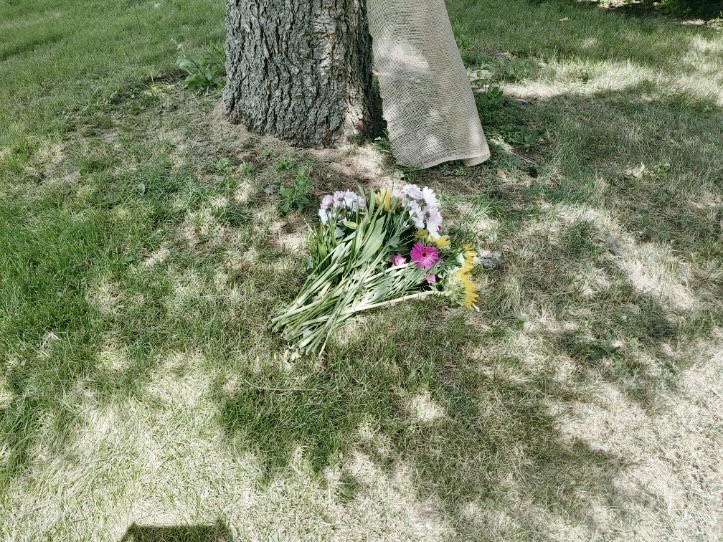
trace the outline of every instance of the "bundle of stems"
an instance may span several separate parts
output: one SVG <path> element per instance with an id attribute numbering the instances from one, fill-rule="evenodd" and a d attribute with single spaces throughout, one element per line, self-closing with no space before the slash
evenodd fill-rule
<path id="1" fill-rule="evenodd" d="M 316 241 L 323 249 L 316 249 L 317 256 L 322 255 L 298 295 L 288 308 L 272 319 L 273 329 L 279 332 L 302 353 L 321 354 L 325 348 L 330 335 L 350 318 L 360 312 L 433 295 L 445 295 L 439 290 L 419 291 L 431 269 L 420 269 L 415 263 L 389 267 L 389 260 L 394 251 L 405 244 L 414 234 L 403 215 L 387 213 L 369 197 L 365 211 L 356 214 L 355 220 L 344 220 L 343 228 L 351 232 L 336 240 L 335 227 L 324 227 L 317 231 Z"/>

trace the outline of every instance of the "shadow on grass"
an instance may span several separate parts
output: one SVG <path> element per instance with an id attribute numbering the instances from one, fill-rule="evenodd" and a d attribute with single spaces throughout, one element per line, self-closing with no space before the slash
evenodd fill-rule
<path id="1" fill-rule="evenodd" d="M 495 3 L 481 2 L 449 2 L 448 9 L 455 31 L 456 39 L 466 65 L 471 68 L 488 70 L 492 82 L 518 82 L 545 72 L 549 73 L 548 64 L 562 65 L 568 61 L 589 65 L 606 62 L 634 65 L 663 72 L 671 76 L 695 72 L 697 65 L 687 63 L 686 53 L 699 51 L 700 40 L 717 41 L 717 30 L 713 28 L 683 25 L 663 17 L 626 17 L 617 9 L 604 10 L 584 2 L 561 0 L 544 1 L 524 0 L 509 0 L 506 10 L 500 10 Z M 716 63 L 716 50 L 711 50 L 697 57 L 709 56 Z"/>
<path id="2" fill-rule="evenodd" d="M 713 19 L 720 16 L 723 11 L 723 3 L 719 0 L 674 0 L 663 3 L 651 0 L 633 1 L 621 1 L 604 6 L 597 0 L 565 0 L 570 4 L 579 7 L 603 8 L 612 12 L 632 17 L 658 17 L 665 16 L 675 18 L 683 18 L 700 17 L 704 19 Z M 530 0 L 534 3 L 539 3 L 541 0 Z"/>
<path id="3" fill-rule="evenodd" d="M 410 305 L 366 316 L 340 333 L 323 362 L 302 359 L 291 366 L 272 365 L 240 370 L 230 390 L 225 381 L 214 384 L 220 408 L 220 422 L 234 446 L 252 450 L 265 466 L 265 482 L 276 480 L 300 454 L 321 475 L 327 467 L 343 467 L 356 454 L 364 454 L 391 479 L 403 468 L 413 471 L 413 484 L 421 501 L 441 502 L 446 518 L 463 538 L 476 535 L 464 509 L 475 505 L 489 513 L 513 514 L 515 528 L 540 540 L 556 539 L 542 515 L 596 529 L 595 503 L 623 510 L 629 497 L 615 487 L 614 478 L 628 465 L 626 460 L 561 431 L 558 413 L 590 399 L 590 383 L 602 380 L 620 390 L 627 399 L 648 409 L 661 388 L 673 387 L 682 361 L 666 354 L 663 343 L 675 339 L 677 331 L 657 302 L 626 287 L 628 292 L 613 292 L 590 306 L 584 323 L 601 332 L 598 338 L 575 332 L 550 331 L 540 335 L 550 357 L 539 363 L 540 352 L 506 349 L 500 346 L 525 334 L 516 323 L 515 315 L 491 301 L 480 317 L 491 325 L 481 330 L 467 314 L 433 303 Z M 562 267 L 570 267 L 574 257 L 563 257 L 558 270 L 545 285 L 530 285 L 540 296 L 525 299 L 525 306 L 533 306 L 538 297 L 558 296 L 561 318 L 569 317 L 582 303 L 572 294 L 559 296 L 560 286 L 569 280 Z M 651 374 L 636 352 L 618 348 L 612 339 L 622 334 L 628 341 L 638 341 L 664 365 L 661 374 Z M 338 497 L 343 502 L 353 499 L 357 490 L 375 482 L 347 473 Z M 572 377 L 562 377 L 555 365 L 559 359 L 570 359 L 575 368 Z M 614 312 L 620 294 L 628 303 Z M 535 268 L 532 264 L 526 275 L 531 278 Z"/>
<path id="4" fill-rule="evenodd" d="M 138 525 L 136 524 L 131 525 L 119 542 L 233 542 L 233 538 L 231 532 L 221 520 L 212 525 L 168 526 Z"/>
<path id="5" fill-rule="evenodd" d="M 269 479 L 286 467 L 299 447 L 320 473 L 327 465 L 340 464 L 354 451 L 362 451 L 393 475 L 400 465 L 412 465 L 419 496 L 440 498 L 461 533 L 471 530 L 460 509 L 475 502 L 491 509 L 518 511 L 520 494 L 531 509 L 594 525 L 590 504 L 594 498 L 622 508 L 623 502 L 612 481 L 626 460 L 564 435 L 551 404 L 570 405 L 587 398 L 585 388 L 592 376 L 599 376 L 642 405 L 650 404 L 661 385 L 672 385 L 686 361 L 668 356 L 663 345 L 683 335 L 659 301 L 639 292 L 614 268 L 603 269 L 616 287 L 596 298 L 584 298 L 572 287 L 581 261 L 603 265 L 606 249 L 593 228 L 579 226 L 563 233 L 561 245 L 542 240 L 532 252 L 519 234 L 552 204 L 587 204 L 594 200 L 596 177 L 603 176 L 609 184 L 602 207 L 615 214 L 622 228 L 642 243 L 669 244 L 690 254 L 721 251 L 710 242 L 717 220 L 704 213 L 675 184 L 698 157 L 716 147 L 713 128 L 720 109 L 712 102 L 678 94 L 663 101 L 646 97 L 646 86 L 615 92 L 562 96 L 523 105 L 496 98 L 484 105 L 502 112 L 488 111 L 500 137 L 515 137 L 524 145 L 527 133 L 548 132 L 548 143 L 561 161 L 543 149 L 538 181 L 517 182 L 480 177 L 485 183 L 464 196 L 482 204 L 500 225 L 508 264 L 493 276 L 481 317 L 490 329 L 479 329 L 468 316 L 433 303 L 408 306 L 364 317 L 331 347 L 323 366 L 308 359 L 289 368 L 273 363 L 261 368 L 242 367 L 231 390 L 221 381 L 214 386 L 222 426 L 230 438 L 239 438 L 265 462 Z M 270 262 L 254 275 L 237 268 L 230 280 L 248 295 L 242 309 L 230 307 L 209 291 L 179 302 L 174 313 L 167 310 L 173 285 L 163 276 L 134 275 L 123 286 L 127 291 L 143 294 L 142 302 L 101 318 L 84 298 L 97 255 L 109 259 L 118 278 L 127 270 L 122 254 L 158 247 L 151 233 L 175 218 L 168 205 L 179 189 L 178 178 L 129 178 L 114 192 L 112 176 L 92 204 L 109 215 L 126 204 L 138 179 L 153 202 L 134 218 L 143 241 L 125 238 L 124 230 L 103 217 L 85 234 L 82 223 L 59 224 L 61 231 L 40 239 L 27 269 L 17 268 L 26 296 L 23 315 L 3 329 L 19 343 L 4 342 L 7 379 L 16 401 L 3 409 L 3 442 L 11 452 L 12 476 L 26 468 L 38 426 L 48 419 L 59 450 L 77 413 L 66 405 L 70 392 L 94 390 L 104 400 L 142 391 L 160 355 L 166 350 L 201 349 L 221 365 L 227 352 L 280 345 L 266 330 L 267 313 L 299 287 L 291 269 L 280 274 Z M 541 337 L 555 354 L 566 356 L 577 365 L 576 379 L 559 381 L 552 359 L 538 366 L 529 362 L 534 353 L 500 352 L 500 344 L 520 335 L 521 313 L 538 305 L 550 306 L 557 321 L 582 320 L 583 331 L 545 331 Z M 119 373 L 100 368 L 98 360 L 104 329 L 117 329 L 119 343 L 130 350 L 131 366 Z M 204 243 L 180 250 L 173 263 L 178 274 L 219 258 L 218 249 Z M 639 343 L 662 363 L 663 376 L 647 376 L 636 354 L 616 347 L 617 338 Z M 553 538 L 531 512 L 514 518 L 531 538 Z M 521 286 L 520 301 L 512 301 L 504 283 L 517 266 Z M 644 159 L 656 175 L 638 178 L 624 171 Z M 415 175 L 419 182 L 437 182 L 440 169 Z M 218 195 L 191 187 L 189 196 L 201 200 Z M 71 245 L 56 243 L 68 232 L 81 232 Z M 51 347 L 38 346 L 47 331 L 57 332 L 60 342 L 48 335 Z M 6 230 L 8 254 L 20 237 Z M 260 239 L 253 245 L 266 255 L 272 244 Z M 46 246 L 70 246 L 67 251 L 44 252 Z M 454 179 L 437 183 L 455 191 Z M 349 488 L 362 486 L 365 480 L 349 480 Z M 433 409 L 420 413 L 420 398 Z M 570 310 L 585 307 L 584 315 Z M 530 131 L 515 130 L 523 123 Z"/>
<path id="6" fill-rule="evenodd" d="M 168 164 L 149 163 L 141 172 L 113 171 L 104 166 L 82 174 L 88 189 L 84 198 L 76 198 L 72 187 L 49 186 L 46 198 L 6 207 L 0 200 L 0 214 L 8 220 L 0 224 L 0 290 L 3 295 L 0 326 L 0 487 L 25 470 L 33 460 L 33 448 L 43 441 L 53 453 L 62 454 L 67 440 L 84 421 L 84 404 L 88 399 L 98 404 L 141 396 L 155 368 L 173 351 L 218 353 L 250 344 L 266 327 L 266 317 L 277 297 L 300 286 L 299 272 L 290 265 L 279 271 L 273 264 L 289 257 L 274 246 L 270 232 L 253 230 L 253 225 L 232 215 L 209 216 L 219 230 L 241 232 L 233 241 L 244 243 L 246 252 L 257 250 L 265 256 L 252 272 L 228 261 L 234 247 L 208 235 L 197 235 L 191 242 L 178 234 L 178 229 L 211 199 L 235 190 L 233 182 L 201 182 L 192 171 L 172 171 Z M 253 318 L 236 308 L 219 288 L 238 290 Z M 168 254 L 163 263 L 150 265 L 145 260 L 165 245 Z M 101 154 L 112 145 L 98 143 Z M 186 207 L 179 210 L 173 203 L 179 199 Z"/>
<path id="7" fill-rule="evenodd" d="M 343 464 L 353 451 L 366 454 L 392 476 L 401 464 L 411 466 L 420 498 L 441 498 L 461 533 L 467 530 L 459 512 L 470 502 L 494 503 L 494 507 L 514 506 L 509 497 L 510 483 L 535 506 L 574 517 L 576 521 L 589 522 L 584 501 L 578 494 L 583 488 L 600 493 L 603 500 L 615 500 L 612 479 L 625 460 L 594 449 L 582 442 L 564 438 L 548 405 L 552 401 L 570 401 L 580 397 L 574 389 L 556 385 L 549 370 L 531 371 L 521 359 L 509 358 L 504 364 L 515 369 L 505 375 L 490 373 L 475 354 L 501 340 L 497 333 L 480 333 L 457 311 L 445 312 L 441 307 L 429 306 L 399 308 L 393 313 L 368 317 L 348 342 L 332 346 L 323 367 L 306 360 L 287 372 L 276 369 L 242 374 L 236 391 L 226 393 L 218 386 L 222 423 L 231 439 L 239 437 L 265 461 L 269 481 L 285 468 L 298 448 L 320 473 L 326 466 Z M 415 410 L 419 397 L 425 397 L 439 417 Z M 537 532 L 534 518 L 518 518 L 527 532 Z M 352 478 L 345 487 L 359 488 L 369 481 Z M 354 498 L 348 492 L 338 498 Z"/>
<path id="8" fill-rule="evenodd" d="M 594 202 L 613 214 L 624 229 L 632 234 L 638 242 L 673 246 L 680 255 L 715 253 L 714 240 L 719 236 L 720 200 L 716 197 L 720 176 L 723 172 L 715 150 L 721 131 L 715 127 L 723 120 L 723 110 L 713 101 L 681 92 L 654 98 L 646 92 L 648 85 L 644 82 L 628 90 L 598 92 L 589 97 L 569 95 L 541 101 L 537 107 L 542 123 L 556 118 L 554 111 L 566 108 L 581 112 L 577 118 L 557 118 L 549 129 L 557 131 L 553 144 L 570 159 L 557 170 L 558 178 L 538 187 L 544 198 L 552 202 Z M 600 195 L 600 178 L 607 184 Z"/>
<path id="9" fill-rule="evenodd" d="M 696 163 L 702 154 L 713 164 L 714 137 L 700 134 L 701 127 L 713 122 L 720 109 L 712 102 L 693 97 L 650 99 L 637 87 L 618 92 L 606 91 L 588 96 L 569 94 L 522 105 L 521 122 L 547 124 L 551 145 L 571 159 L 568 163 L 542 165 L 539 180 L 482 178 L 486 184 L 471 192 L 465 183 L 460 198 L 481 206 L 501 224 L 501 244 L 508 256 L 506 265 L 490 277 L 489 293 L 480 317 L 486 326 L 473 325 L 471 316 L 433 304 L 404 306 L 362 318 L 331 347 L 323 364 L 307 360 L 286 368 L 278 366 L 243 371 L 233 389 L 218 381 L 215 392 L 221 409 L 220 421 L 230 439 L 239 439 L 265 462 L 267 479 L 277 476 L 300 450 L 319 473 L 330 465 L 341 465 L 353 453 L 365 453 L 392 476 L 402 464 L 412 468 L 419 497 L 441 499 L 458 532 L 468 534 L 471 528 L 461 509 L 474 502 L 490 510 L 515 511 L 524 502 L 524 511 L 513 519 L 528 536 L 543 540 L 556 538 L 535 513 L 550 514 L 595 529 L 594 502 L 624 510 L 627 497 L 613 483 L 627 461 L 562 432 L 553 404 L 562 409 L 590 400 L 590 384 L 603 381 L 618 389 L 626 399 L 650 412 L 660 390 L 674 388 L 679 373 L 692 362 L 672 352 L 669 346 L 703 334 L 710 309 L 703 304 L 686 314 L 698 329 L 687 323 L 681 330 L 678 311 L 653 294 L 642 290 L 620 266 L 614 243 L 597 224 L 578 219 L 531 235 L 538 219 L 557 205 L 593 209 L 604 215 L 609 212 L 633 245 L 633 253 L 644 245 L 663 248 L 671 241 L 689 249 L 687 256 L 705 250 L 715 217 L 697 215 L 696 223 L 686 228 L 668 220 L 691 210 L 690 199 L 669 196 L 687 165 Z M 521 318 L 541 307 L 550 311 L 552 327 L 532 334 L 522 330 Z M 455 189 L 455 182 L 442 167 L 412 174 L 414 182 Z M 593 266 L 608 285 L 591 294 L 581 289 L 579 275 Z M 646 238 L 637 236 L 640 201 L 653 201 L 647 208 L 656 227 Z M 639 180 L 624 170 L 642 160 L 655 164 L 675 163 Z M 543 351 L 504 350 L 499 345 L 525 337 L 539 338 Z M 519 285 L 518 300 L 511 300 L 505 284 L 513 272 Z M 571 362 L 574 374 L 562 378 L 555 365 L 560 361 Z M 603 198 L 595 191 L 600 176 L 612 179 Z M 420 397 L 430 406 L 427 413 L 419 412 Z M 559 109 L 571 111 L 569 118 L 552 114 Z M 648 138 L 667 140 L 663 145 L 651 145 Z M 352 480 L 347 486 L 360 488 L 364 480 Z M 676 262 L 686 262 L 686 255 L 675 252 Z M 695 295 L 700 285 L 692 281 L 688 285 Z M 515 104 L 499 101 L 506 111 Z M 491 116 L 507 122 L 511 115 Z M 691 114 L 704 112 L 692 122 Z M 541 354 L 545 362 L 532 361 Z"/>
<path id="10" fill-rule="evenodd" d="M 651 81 L 642 81 L 623 90 L 607 90 L 582 94 L 564 93 L 553 97 L 523 100 L 504 94 L 496 87 L 478 95 L 478 106 L 488 132 L 505 143 L 505 148 L 496 145 L 488 168 L 502 167 L 517 178 L 517 183 L 482 174 L 485 168 L 470 172 L 481 183 L 479 201 L 485 204 L 493 217 L 516 229 L 525 218 L 540 212 L 540 203 L 589 203 L 614 213 L 624 229 L 634 235 L 637 241 L 669 244 L 681 251 L 697 250 L 712 254 L 718 252 L 715 241 L 720 235 L 720 201 L 717 194 L 723 169 L 717 157 L 723 110 L 713 97 L 697 96 L 686 90 L 656 91 Z M 440 176 L 441 167 L 417 174 L 418 182 L 436 182 Z M 523 147 L 519 134 L 545 134 L 544 139 Z M 445 178 L 438 184 L 442 187 L 450 181 Z M 600 195 L 602 179 L 605 193 Z"/>

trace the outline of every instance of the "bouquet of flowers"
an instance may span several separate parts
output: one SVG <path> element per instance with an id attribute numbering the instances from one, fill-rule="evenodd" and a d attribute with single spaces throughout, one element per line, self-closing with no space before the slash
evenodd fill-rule
<path id="1" fill-rule="evenodd" d="M 477 261 L 477 254 L 470 245 L 454 246 L 448 236 L 441 235 L 442 222 L 437 195 L 430 188 L 409 184 L 396 191 L 380 190 L 368 194 L 342 191 L 324 197 L 319 210 L 320 224 L 313 230 L 310 243 L 311 249 L 312 272 L 291 305 L 272 319 L 273 329 L 279 332 L 302 353 L 322 353 L 331 333 L 359 312 L 435 295 L 447 297 L 451 302 L 469 308 L 474 308 L 479 295 L 470 274 Z"/>

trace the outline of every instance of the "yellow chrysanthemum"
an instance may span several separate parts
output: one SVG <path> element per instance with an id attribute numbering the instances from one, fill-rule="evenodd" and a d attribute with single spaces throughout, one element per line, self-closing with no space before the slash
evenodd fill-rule
<path id="1" fill-rule="evenodd" d="M 445 288 L 448 292 L 448 294 L 452 300 L 469 309 L 475 308 L 475 304 L 479 297 L 476 285 L 467 270 L 459 268 L 450 276 Z"/>
<path id="2" fill-rule="evenodd" d="M 460 256 L 461 256 L 458 260 L 462 268 L 465 273 L 469 273 L 474 267 L 474 262 L 477 257 L 477 252 L 471 249 L 473 245 L 467 244 L 463 246 L 464 250 Z"/>
<path id="3" fill-rule="evenodd" d="M 450 247 L 450 240 L 448 236 L 429 236 L 429 240 L 433 245 L 439 249 L 444 249 Z"/>
<path id="4" fill-rule="evenodd" d="M 468 274 L 463 272 L 461 278 L 461 280 L 464 292 L 464 297 L 462 301 L 462 305 L 469 309 L 475 308 L 475 304 L 479 296 L 477 292 L 477 288 L 476 285 Z"/>

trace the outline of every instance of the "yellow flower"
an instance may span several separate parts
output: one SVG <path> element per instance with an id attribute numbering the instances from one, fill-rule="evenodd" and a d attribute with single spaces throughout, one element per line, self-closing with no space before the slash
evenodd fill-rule
<path id="1" fill-rule="evenodd" d="M 466 272 L 468 272 L 472 270 L 474 266 L 474 261 L 477 256 L 477 252 L 473 250 L 472 245 L 470 244 L 466 244 L 462 247 L 464 248 L 462 269 Z"/>
<path id="2" fill-rule="evenodd" d="M 477 292 L 477 288 L 475 283 L 471 279 L 471 278 L 467 273 L 463 273 L 461 278 L 464 291 L 464 298 L 462 302 L 462 305 L 469 309 L 475 308 L 475 304 L 479 296 Z"/>
<path id="3" fill-rule="evenodd" d="M 416 238 L 422 241 L 426 241 L 429 235 L 426 229 L 420 229 L 422 228 L 416 230 Z"/>
<path id="4" fill-rule="evenodd" d="M 375 192 L 375 202 L 377 205 L 382 207 L 384 211 L 390 211 L 392 207 L 392 194 L 388 189 L 384 189 L 378 192 Z"/>
<path id="5" fill-rule="evenodd" d="M 451 276 L 447 286 L 447 290 L 452 300 L 469 309 L 474 308 L 479 296 L 476 285 L 468 271 L 462 268 L 458 268 Z"/>
<path id="6" fill-rule="evenodd" d="M 448 236 L 433 236 L 429 235 L 429 241 L 435 246 L 439 249 L 443 249 L 450 246 L 450 240 Z"/>

